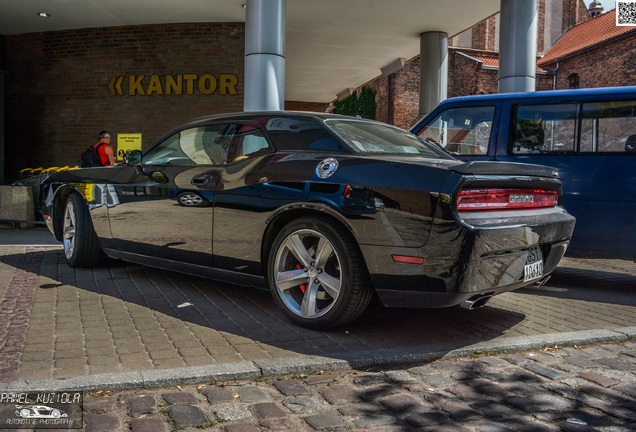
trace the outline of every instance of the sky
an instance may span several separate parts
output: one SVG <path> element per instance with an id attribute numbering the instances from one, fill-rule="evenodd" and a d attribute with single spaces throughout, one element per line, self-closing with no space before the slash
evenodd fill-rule
<path id="1" fill-rule="evenodd" d="M 600 0 L 602 5 L 603 5 L 604 11 L 605 12 L 615 8 L 616 4 L 616 0 Z M 586 0 L 586 5 L 590 6 L 589 5 L 589 2 L 590 4 L 592 0 Z"/>

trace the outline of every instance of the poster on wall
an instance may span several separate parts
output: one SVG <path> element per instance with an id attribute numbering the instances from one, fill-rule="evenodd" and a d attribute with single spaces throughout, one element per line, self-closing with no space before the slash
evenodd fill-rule
<path id="1" fill-rule="evenodd" d="M 126 153 L 131 150 L 142 150 L 142 133 L 118 133 L 117 136 L 117 147 L 116 156 L 117 161 L 123 161 L 123 158 Z"/>

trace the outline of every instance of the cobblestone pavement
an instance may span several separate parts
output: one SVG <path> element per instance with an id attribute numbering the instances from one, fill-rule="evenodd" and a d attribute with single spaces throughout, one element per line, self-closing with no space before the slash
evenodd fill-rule
<path id="1" fill-rule="evenodd" d="M 628 342 L 568 347 L 549 347 L 536 351 L 442 359 L 402 368 L 379 370 L 317 371 L 256 379 L 212 381 L 158 388 L 112 391 L 90 391 L 83 397 L 85 431 L 108 431 L 157 432 L 177 430 L 190 431 L 202 430 L 234 432 L 283 431 L 367 431 L 390 432 L 423 431 L 636 431 L 636 342 Z"/>
<path id="2" fill-rule="evenodd" d="M 485 307 L 471 312 L 454 308 L 438 310 L 385 309 L 374 305 L 359 321 L 344 328 L 323 333 L 299 328 L 286 321 L 267 293 L 116 261 L 95 269 L 71 269 L 65 265 L 60 249 L 34 230 L 0 230 L 0 392 L 83 391 L 83 430 L 153 432 L 200 429 L 229 432 L 278 430 L 289 431 L 388 431 L 619 431 L 636 430 L 636 263 L 618 260 L 564 260 L 547 284 L 497 296 Z"/>

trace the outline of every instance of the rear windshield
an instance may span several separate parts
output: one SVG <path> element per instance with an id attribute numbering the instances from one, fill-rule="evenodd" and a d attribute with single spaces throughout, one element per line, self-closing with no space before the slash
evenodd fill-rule
<path id="1" fill-rule="evenodd" d="M 332 131 L 348 145 L 353 152 L 367 154 L 412 154 L 429 157 L 453 159 L 449 155 L 437 147 L 424 142 L 414 135 L 401 129 L 384 124 L 353 120 L 326 120 L 326 124 Z"/>

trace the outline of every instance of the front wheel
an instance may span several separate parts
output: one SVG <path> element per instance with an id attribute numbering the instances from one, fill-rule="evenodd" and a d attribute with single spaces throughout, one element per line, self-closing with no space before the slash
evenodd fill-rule
<path id="1" fill-rule="evenodd" d="M 295 220 L 282 229 L 273 243 L 268 260 L 268 270 L 269 286 L 276 301 L 288 318 L 302 326 L 317 329 L 325 329 L 343 325 L 356 319 L 367 307 L 372 295 L 372 291 L 364 261 L 354 239 L 346 229 L 326 219 L 308 217 Z"/>
<path id="2" fill-rule="evenodd" d="M 89 267 L 97 265 L 103 260 L 104 256 L 95 233 L 86 204 L 79 194 L 73 193 L 67 199 L 65 206 L 62 229 L 63 239 L 63 247 L 66 260 L 69 266 L 74 267 Z"/>

